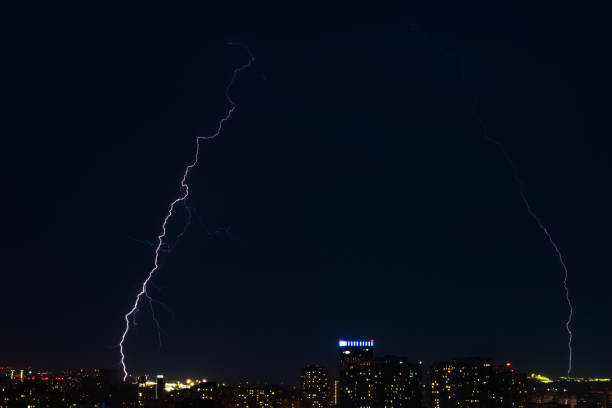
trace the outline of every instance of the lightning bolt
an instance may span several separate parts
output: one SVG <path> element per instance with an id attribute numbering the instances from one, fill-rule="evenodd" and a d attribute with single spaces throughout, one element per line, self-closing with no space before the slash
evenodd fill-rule
<path id="1" fill-rule="evenodd" d="M 159 321 L 156 316 L 155 311 L 155 309 L 153 303 L 153 299 L 146 291 L 145 293 L 150 307 L 152 319 L 154 322 L 156 326 L 158 337 L 158 339 L 160 350 L 162 346 L 161 327 Z"/>
<path id="2" fill-rule="evenodd" d="M 176 247 L 188 229 L 191 224 L 192 218 L 192 209 L 194 213 L 196 210 L 188 206 L 185 200 L 183 204 L 187 212 L 187 220 L 183 229 L 176 237 L 173 246 L 166 242 L 163 243 L 159 250 L 160 252 L 169 253 L 171 252 L 173 247 Z M 154 302 L 164 305 L 162 303 L 153 299 L 148 291 L 144 293 L 150 306 L 151 316 L 155 325 L 160 350 L 162 347 L 162 331 L 160 323 L 156 316 Z M 200 222 L 209 237 L 213 237 L 222 231 L 229 236 L 229 227 L 224 228 L 220 228 L 211 233 L 208 229 L 202 222 L 200 218 Z M 141 240 L 130 237 L 129 238 L 136 242 L 147 245 L 154 248 L 157 247 L 155 243 L 148 240 Z M 136 315 L 140 309 L 138 307 L 132 315 L 133 326 L 137 326 Z M 152 284 L 152 280 L 148 283 Z"/>
<path id="3" fill-rule="evenodd" d="M 476 105 L 474 105 L 474 115 L 482 129 L 484 139 L 498 148 L 511 168 L 513 173 L 513 177 L 518 186 L 521 199 L 530 217 L 535 221 L 542 232 L 544 233 L 557 256 L 563 271 L 563 285 L 565 297 L 569 310 L 567 319 L 564 324 L 568 335 L 568 362 L 567 377 L 569 378 L 572 370 L 573 352 L 572 346 L 573 334 L 570 326 L 574 311 L 569 291 L 568 282 L 568 270 L 561 251 L 546 226 L 534 211 L 526 195 L 523 181 L 520 176 L 517 166 L 510 156 L 501 142 L 489 136 L 485 124 L 476 111 Z"/>
<path id="4" fill-rule="evenodd" d="M 171 248 L 176 246 L 191 224 L 192 215 L 191 217 L 191 209 L 184 200 L 183 204 L 187 212 L 188 217 L 182 232 L 177 235 L 174 245 L 164 242 L 159 249 L 160 252 L 169 253 L 171 252 Z M 162 348 L 162 333 L 161 326 L 158 319 L 157 320 L 154 304 L 154 300 L 148 291 L 145 294 L 149 304 L 152 319 L 155 325 L 160 349 Z M 156 244 L 148 240 L 141 240 L 129 237 L 134 241 L 151 246 L 151 247 L 155 248 Z M 134 326 L 137 326 L 136 315 L 140 309 L 138 307 L 132 315 L 132 321 Z"/>
<path id="5" fill-rule="evenodd" d="M 145 244 L 151 247 L 155 248 L 157 244 L 148 240 L 142 240 L 131 237 L 127 237 L 130 239 L 136 242 L 143 244 Z M 171 248 L 169 244 L 168 243 L 164 243 L 160 249 L 161 252 L 169 253 L 171 252 Z"/>
<path id="6" fill-rule="evenodd" d="M 250 68 L 255 59 L 248 47 L 242 44 L 238 43 L 229 42 L 228 45 L 242 47 L 248 54 L 249 58 L 248 62 L 235 68 L 228 84 L 225 89 L 225 97 L 230 106 L 228 110 L 218 123 L 216 131 L 212 134 L 208 136 L 200 136 L 196 137 L 196 147 L 194 159 L 191 163 L 186 166 L 180 184 L 181 194 L 170 204 L 169 209 L 161 225 L 161 232 L 157 237 L 157 244 L 155 248 L 154 265 L 146 277 L 131 309 L 124 315 L 125 327 L 119 343 L 119 348 L 121 357 L 120 361 L 123 371 L 123 380 L 127 380 L 128 374 L 125 362 L 124 343 L 130 328 L 130 319 L 138 310 L 138 306 L 140 301 L 143 296 L 149 300 L 153 311 L 152 300 L 147 291 L 147 286 L 155 273 L 159 267 L 159 256 L 164 247 L 164 239 L 167 233 L 167 225 L 174 212 L 176 204 L 185 203 L 189 194 L 189 187 L 187 179 L 192 169 L 197 165 L 198 161 L 201 141 L 210 140 L 216 138 L 221 132 L 225 123 L 231 118 L 237 106 L 231 97 L 230 91 L 238 75 L 243 71 Z M 159 329 L 159 324 L 155 318 L 155 320 Z"/>

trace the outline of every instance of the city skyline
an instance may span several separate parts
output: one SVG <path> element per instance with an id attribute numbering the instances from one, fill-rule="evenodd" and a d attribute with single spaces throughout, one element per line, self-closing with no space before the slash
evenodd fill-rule
<path id="1" fill-rule="evenodd" d="M 266 5 L 245 3 L 93 3 L 71 1 L 59 3 L 7 4 L 2 146 L 3 231 L 0 246 L 3 317 L 0 341 L 0 363 L 14 366 L 120 368 L 127 374 L 158 373 L 170 378 L 196 375 L 233 382 L 243 377 L 265 382 L 297 381 L 296 372 L 310 363 L 327 367 L 330 379 L 341 373 L 330 345 L 359 340 L 382 356 L 394 356 L 429 367 L 436 362 L 478 355 L 547 377 L 610 377 L 612 258 L 606 256 L 612 246 L 612 124 L 609 120 L 612 60 L 606 53 L 612 34 L 605 5 L 476 2 L 402 3 L 387 5 L 354 2 Z M 366 360 L 377 379 L 402 374 L 395 361 Z M 392 398 L 378 384 L 376 401 Z"/>
<path id="2" fill-rule="evenodd" d="M 327 365 L 320 362 L 327 358 L 320 358 L 319 361 L 311 361 L 303 363 L 301 376 L 296 373 L 292 378 L 264 380 L 242 376 L 231 378 L 224 378 L 213 375 L 204 375 L 200 372 L 194 372 L 170 375 L 162 369 L 155 369 L 130 375 L 128 381 L 133 381 L 142 376 L 153 378 L 159 375 L 174 382 L 192 379 L 197 382 L 208 381 L 225 384 L 247 382 L 255 384 L 282 384 L 295 387 L 303 383 L 304 368 L 324 369 L 330 381 L 342 375 L 336 364 Z M 396 357 L 404 360 L 406 364 L 423 367 L 427 371 L 431 368 L 449 361 L 479 359 L 501 367 L 507 367 L 530 375 L 532 379 L 539 381 L 543 383 L 567 379 L 564 375 L 554 376 L 534 366 L 517 367 L 511 360 L 501 360 L 497 361 L 486 356 L 478 355 L 465 355 L 448 358 L 439 358 L 432 361 L 414 360 L 404 357 Z M 365 339 L 349 339 L 345 337 L 335 341 L 336 349 L 329 349 L 332 359 L 337 359 L 339 351 L 341 357 L 346 350 L 359 349 L 371 350 L 370 358 L 379 358 L 383 359 L 405 354 L 400 351 L 392 353 L 386 352 L 375 354 L 374 350 L 378 342 L 371 338 Z M 12 364 L 13 368 L 17 373 L 21 371 L 28 375 L 28 370 L 40 370 L 40 367 L 34 364 Z M 577 381 L 591 380 L 596 381 L 612 381 L 612 373 L 610 373 L 609 378 L 590 375 L 571 377 Z M 74 370 L 74 367 L 56 367 L 52 370 L 60 372 Z M 0 368 L 7 369 L 12 365 L 0 361 Z M 79 370 L 97 370 L 101 368 L 83 367 Z M 121 372 L 121 367 L 116 367 L 117 372 Z M 42 370 L 48 372 L 49 366 Z"/>
<path id="3" fill-rule="evenodd" d="M 108 404 L 129 407 L 271 408 L 531 408 L 547 408 L 561 406 L 573 408 L 604 408 L 612 405 L 612 378 L 550 378 L 540 374 L 521 372 L 510 362 L 497 363 L 489 358 L 473 357 L 439 361 L 427 366 L 420 362 L 411 362 L 399 355 L 381 355 L 375 351 L 376 343 L 374 339 L 339 339 L 336 344 L 338 375 L 334 375 L 327 367 L 316 364 L 302 366 L 298 385 L 267 383 L 246 380 L 230 383 L 216 379 L 190 378 L 177 380 L 162 374 L 128 376 L 125 380 L 121 369 L 69 369 L 55 372 L 43 369 L 0 366 L 0 407 L 28 406 L 86 406 Z"/>

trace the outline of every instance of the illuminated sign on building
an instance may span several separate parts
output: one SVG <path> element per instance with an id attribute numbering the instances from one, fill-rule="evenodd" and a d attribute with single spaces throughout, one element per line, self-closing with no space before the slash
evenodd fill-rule
<path id="1" fill-rule="evenodd" d="M 373 347 L 374 345 L 374 341 L 373 339 L 369 340 L 344 340 L 340 339 L 338 343 L 339 347 Z"/>

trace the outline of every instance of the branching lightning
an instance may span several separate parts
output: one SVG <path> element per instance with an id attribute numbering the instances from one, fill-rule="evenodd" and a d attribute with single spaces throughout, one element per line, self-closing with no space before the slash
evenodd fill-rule
<path id="1" fill-rule="evenodd" d="M 161 232 L 157 237 L 157 243 L 155 247 L 154 266 L 149 272 L 142 284 L 141 290 L 137 295 L 132 308 L 124 315 L 125 327 L 119 345 L 121 358 L 120 360 L 123 371 L 123 380 L 127 380 L 128 374 L 125 362 L 124 343 L 130 328 L 130 324 L 131 318 L 137 313 L 140 300 L 143 296 L 149 301 L 153 315 L 159 331 L 159 323 L 155 317 L 152 301 L 153 301 L 147 291 L 147 287 L 153 276 L 159 267 L 159 258 L 160 252 L 163 252 L 166 244 L 164 242 L 167 232 L 167 225 L 174 212 L 176 205 L 182 203 L 184 204 L 189 195 L 189 187 L 187 179 L 192 169 L 197 165 L 198 161 L 201 141 L 214 139 L 220 134 L 225 123 L 230 119 L 237 107 L 236 103 L 232 99 L 230 95 L 230 91 L 239 73 L 251 67 L 254 58 L 248 47 L 242 44 L 229 42 L 228 45 L 234 45 L 239 46 L 245 50 L 248 54 L 249 58 L 248 62 L 234 69 L 232 76 L 225 90 L 225 96 L 230 106 L 228 110 L 218 123 L 216 131 L 212 135 L 196 137 L 196 147 L 194 159 L 191 163 L 186 166 L 184 173 L 180 182 L 180 189 L 181 193 L 175 200 L 171 202 L 169 209 L 161 225 Z"/>
<path id="2" fill-rule="evenodd" d="M 182 231 L 177 236 L 173 245 L 165 242 L 159 247 L 158 251 L 165 253 L 170 253 L 174 247 L 178 244 L 183 235 L 185 234 L 191 223 L 192 216 L 191 215 L 191 209 L 184 200 L 183 204 L 187 212 L 188 218 Z M 159 348 L 161 349 L 162 345 L 162 333 L 161 326 L 155 312 L 154 300 L 148 291 L 144 292 L 150 308 L 152 319 L 155 325 L 158 339 Z M 156 244 L 148 240 L 141 240 L 129 237 L 135 241 L 156 248 Z M 140 309 L 138 307 L 132 315 L 132 322 L 133 326 L 137 326 L 136 315 Z M 152 280 L 148 282 L 152 285 Z M 157 303 L 161 304 L 158 300 Z"/>
<path id="3" fill-rule="evenodd" d="M 195 209 L 188 206 L 186 200 L 183 204 L 187 212 L 187 220 L 183 229 L 176 237 L 173 246 L 166 242 L 164 242 L 158 250 L 163 253 L 170 253 L 179 243 L 191 224 L 192 218 L 192 210 L 195 214 Z M 165 307 L 169 310 L 165 305 L 157 300 L 154 300 L 148 290 L 145 295 L 149 304 L 152 319 L 155 325 L 160 350 L 162 346 L 162 331 L 160 323 L 156 316 L 154 303 L 157 303 Z M 229 236 L 229 227 L 223 228 L 219 228 L 212 232 L 206 227 L 198 216 L 198 218 L 208 237 L 213 237 L 220 233 L 223 233 Z M 148 240 L 142 240 L 131 237 L 128 237 L 132 240 L 139 243 L 148 245 L 153 248 L 156 248 L 157 244 Z M 139 310 L 139 307 L 132 315 L 132 325 L 137 326 L 136 315 Z M 149 285 L 152 285 L 152 281 L 149 281 Z"/>
<path id="4" fill-rule="evenodd" d="M 183 236 L 187 231 L 191 223 L 192 218 L 191 209 L 186 202 L 182 202 L 187 212 L 187 220 L 183 229 L 176 237 L 173 244 L 166 242 L 163 243 L 159 250 L 164 253 L 168 253 L 172 252 L 172 249 L 176 247 Z M 154 248 L 158 247 L 156 243 L 146 239 L 142 240 L 131 237 L 128 237 L 132 240 L 139 243 L 147 245 Z"/>
<path id="5" fill-rule="evenodd" d="M 530 203 L 527 198 L 524 187 L 524 184 L 520 176 L 517 166 L 510 156 L 501 142 L 489 136 L 485 124 L 474 108 L 474 115 L 482 128 L 483 136 L 486 141 L 496 145 L 513 171 L 513 177 L 519 188 L 519 194 L 530 217 L 536 222 L 538 226 L 545 235 L 557 256 L 563 271 L 563 285 L 565 296 L 569 311 L 567 319 L 565 323 L 565 328 L 568 334 L 568 341 L 567 345 L 569 354 L 568 361 L 567 377 L 569 378 L 572 370 L 573 352 L 572 346 L 573 334 L 570 326 L 574 311 L 569 292 L 568 281 L 568 270 L 560 249 L 553 239 L 551 234 L 538 215 L 534 212 Z"/>
<path id="6" fill-rule="evenodd" d="M 154 248 L 158 245 L 157 244 L 151 241 L 147 240 L 142 240 L 130 237 L 128 237 L 132 240 L 139 243 L 147 245 Z M 164 243 L 160 248 L 161 253 L 162 252 L 169 253 L 171 252 L 171 247 L 168 243 Z"/>
<path id="7" fill-rule="evenodd" d="M 155 311 L 155 309 L 153 303 L 153 299 L 146 291 L 145 293 L 150 307 L 152 318 L 156 326 L 158 337 L 159 346 L 161 349 L 162 345 L 161 328 L 159 321 L 156 316 Z"/>

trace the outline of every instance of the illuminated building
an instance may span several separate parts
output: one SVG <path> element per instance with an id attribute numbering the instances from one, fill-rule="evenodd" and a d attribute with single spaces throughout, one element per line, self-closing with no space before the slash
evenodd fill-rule
<path id="1" fill-rule="evenodd" d="M 490 397 L 494 402 L 494 407 L 507 408 L 513 407 L 522 408 L 526 407 L 527 399 L 527 378 L 526 374 L 516 372 L 512 367 L 511 363 L 507 362 L 502 366 L 494 366 L 491 384 L 491 390 Z"/>
<path id="2" fill-rule="evenodd" d="M 332 388 L 330 405 L 335 407 L 339 405 L 340 392 L 341 386 L 340 381 L 337 377 L 333 382 Z"/>
<path id="3" fill-rule="evenodd" d="M 314 365 L 309 365 L 302 369 L 301 382 L 301 391 L 304 404 L 304 408 L 328 408 L 329 404 L 329 381 L 327 368 Z"/>
<path id="4" fill-rule="evenodd" d="M 339 348 L 340 383 L 339 402 L 338 406 L 342 408 L 374 408 L 375 388 L 374 345 L 374 340 L 340 340 L 338 344 Z"/>
<path id="5" fill-rule="evenodd" d="M 164 376 L 160 374 L 161 375 L 157 375 L 156 382 L 155 395 L 155 399 L 158 400 L 163 398 L 165 387 Z"/>
<path id="6" fill-rule="evenodd" d="M 199 395 L 199 399 L 208 400 L 217 400 L 218 388 L 216 382 L 201 382 L 192 386 L 191 390 Z"/>
<path id="7" fill-rule="evenodd" d="M 375 359 L 374 367 L 375 395 L 375 404 L 376 408 L 414 408 L 421 407 L 421 365 L 409 363 L 405 358 L 394 356 L 379 357 Z"/>
<path id="8" fill-rule="evenodd" d="M 298 408 L 299 397 L 298 393 L 287 390 L 280 386 L 276 385 L 264 385 L 243 383 L 233 388 L 233 395 L 232 408 Z"/>
<path id="9" fill-rule="evenodd" d="M 432 365 L 430 372 L 431 380 L 431 390 L 432 404 L 434 408 L 456 407 L 461 408 L 504 408 L 508 407 L 525 408 L 527 397 L 526 375 L 515 372 L 510 363 L 506 363 L 502 366 L 494 366 L 490 359 L 474 358 L 464 358 Z"/>
<path id="10" fill-rule="evenodd" d="M 492 373 L 491 361 L 486 359 L 476 358 L 468 358 L 433 364 L 430 371 L 432 402 L 434 408 L 483 408 L 494 407 L 489 397 L 489 390 Z"/>
<path id="11" fill-rule="evenodd" d="M 138 392 L 138 401 L 140 405 L 144 405 L 144 401 L 156 400 L 156 395 L 157 383 L 149 380 L 147 375 L 144 375 L 137 378 Z"/>

